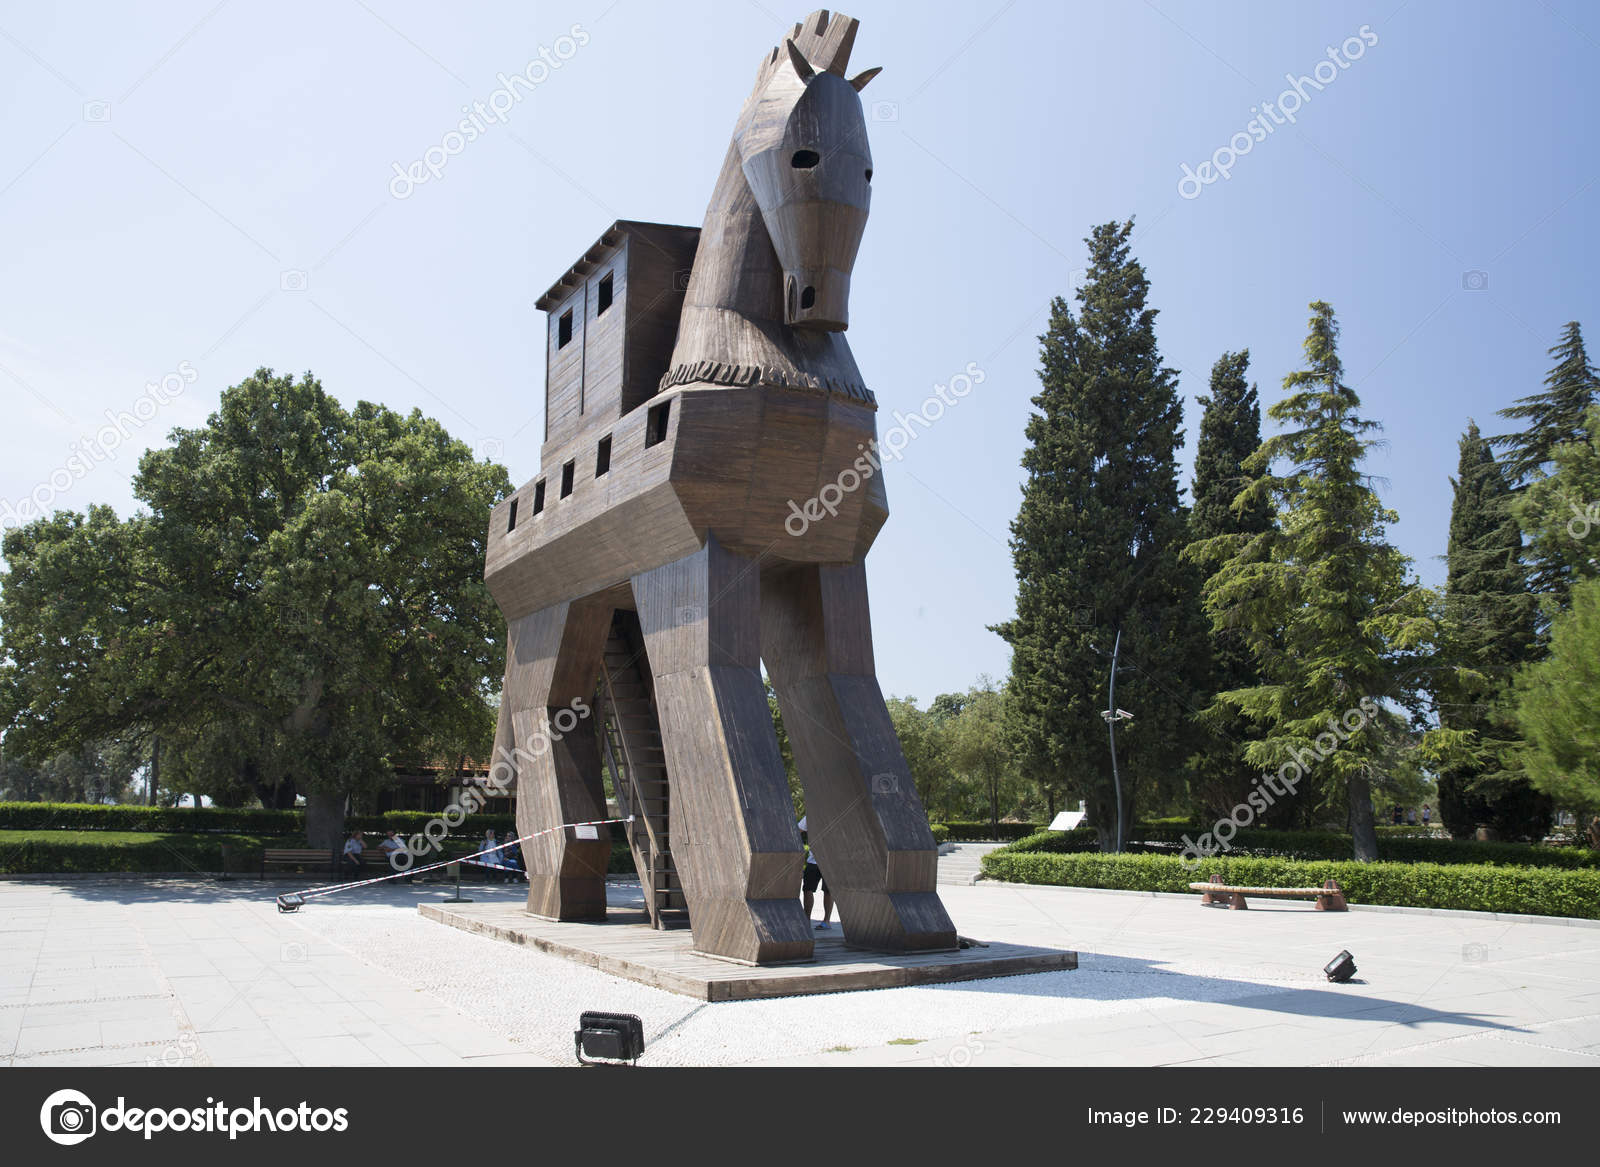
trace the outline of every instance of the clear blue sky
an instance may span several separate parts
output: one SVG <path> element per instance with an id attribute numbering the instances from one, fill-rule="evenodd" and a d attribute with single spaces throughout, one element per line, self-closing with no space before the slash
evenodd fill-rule
<path id="1" fill-rule="evenodd" d="M 1009 652 L 984 626 L 1011 615 L 1015 585 L 1005 540 L 1018 498 L 1023 431 L 1048 300 L 1076 283 L 1091 225 L 1134 214 L 1164 350 L 1188 401 L 1184 485 L 1208 369 L 1221 350 L 1248 346 L 1266 402 L 1299 360 L 1309 300 L 1328 299 L 1339 313 L 1348 375 L 1391 442 L 1370 464 L 1401 519 L 1393 534 L 1428 582 L 1440 579 L 1457 438 L 1470 416 L 1495 433 L 1494 410 L 1539 386 L 1561 324 L 1578 318 L 1600 337 L 1596 285 L 1600 8 L 1567 0 L 1535 4 L 1019 3 L 860 4 L 855 67 L 884 66 L 866 92 L 875 165 L 873 211 L 854 281 L 850 341 L 884 410 L 916 408 L 938 383 L 976 361 L 987 379 L 889 469 L 890 521 L 868 561 L 880 677 L 887 691 L 921 699 L 1008 671 Z M 616 217 L 697 224 L 758 60 L 806 10 L 747 0 L 717 4 L 617 2 L 428 4 L 395 0 L 33 5 L 0 5 L 0 208 L 6 271 L 0 287 L 0 505 L 17 501 L 66 465 L 74 445 L 168 374 L 195 375 L 118 453 L 53 496 L 56 507 L 108 503 L 129 514 L 136 453 L 210 413 L 221 389 L 262 366 L 317 373 L 335 397 L 420 408 L 527 480 L 537 471 L 543 368 L 538 294 Z M 1366 25 L 1373 43 L 1195 199 L 1179 196 L 1183 163 L 1198 168 L 1284 89 Z M 393 164 L 412 164 L 544 47 L 549 77 L 404 200 L 392 196 Z"/>

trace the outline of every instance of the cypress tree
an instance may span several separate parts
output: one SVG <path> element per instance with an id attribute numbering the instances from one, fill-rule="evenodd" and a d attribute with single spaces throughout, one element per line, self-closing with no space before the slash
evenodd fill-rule
<path id="1" fill-rule="evenodd" d="M 1437 671 L 1433 694 L 1442 728 L 1459 736 L 1462 748 L 1445 756 L 1438 770 L 1440 818 L 1453 835 L 1465 838 L 1484 825 L 1507 837 L 1542 839 L 1552 810 L 1548 798 L 1532 788 L 1515 760 L 1519 736 L 1507 701 L 1515 670 L 1536 654 L 1537 598 L 1528 590 L 1521 529 L 1512 509 L 1513 494 L 1507 476 L 1474 422 L 1460 440 L 1459 471 L 1454 479 L 1440 650 L 1444 670 Z"/>
<path id="2" fill-rule="evenodd" d="M 1089 237 L 1090 267 L 1076 295 L 1078 314 L 1060 296 L 1054 300 L 1047 332 L 1041 336 L 1040 389 L 1026 430 L 1025 483 L 1011 541 L 1018 584 L 1015 619 L 994 628 L 1014 649 L 1007 729 L 1023 775 L 1053 797 L 1084 798 L 1104 849 L 1118 849 L 1137 802 L 1174 781 L 1182 766 L 1185 715 L 1196 647 L 1194 574 L 1177 560 L 1185 534 L 1175 458 L 1182 441 L 1182 405 L 1173 371 L 1164 366 L 1158 349 L 1145 271 L 1130 254 L 1131 222 L 1098 226 Z M 1105 722 L 1110 654 L 1119 631 L 1122 639 L 1116 704 L 1137 714 L 1118 728 L 1117 741 L 1124 811 L 1119 829 Z"/>
<path id="3" fill-rule="evenodd" d="M 1321 790 L 1325 804 L 1346 809 L 1357 861 L 1378 857 L 1370 790 L 1385 775 L 1394 747 L 1397 719 L 1376 703 L 1393 690 L 1404 654 L 1433 635 L 1424 592 L 1407 584 L 1408 559 L 1385 539 L 1386 527 L 1398 518 L 1380 502 L 1360 467 L 1379 423 L 1360 416 L 1360 398 L 1343 381 L 1332 307 L 1314 301 L 1305 350 L 1309 366 L 1285 378 L 1286 396 L 1267 411 L 1285 430 L 1269 439 L 1245 462 L 1245 470 L 1261 474 L 1244 488 L 1236 506 L 1264 500 L 1273 504 L 1278 518 L 1272 529 L 1259 535 L 1221 534 L 1196 546 L 1195 556 L 1221 565 L 1205 584 L 1205 602 L 1217 628 L 1236 630 L 1255 657 L 1264 681 L 1218 695 L 1257 725 L 1263 736 L 1245 746 L 1244 759 L 1260 771 L 1277 771 L 1265 781 L 1272 794 L 1256 793 L 1267 804 Z M 1288 463 L 1285 475 L 1271 472 L 1277 463 Z"/>
<path id="4" fill-rule="evenodd" d="M 1193 505 L 1189 517 L 1189 540 L 1202 542 L 1222 535 L 1257 536 L 1272 528 L 1271 507 L 1263 496 L 1247 495 L 1243 506 L 1236 511 L 1233 504 L 1256 477 L 1243 464 L 1261 445 L 1260 410 L 1257 388 L 1248 381 L 1249 351 L 1224 352 L 1211 368 L 1210 393 L 1197 398 L 1204 411 L 1200 425 L 1193 482 Z M 1243 759 L 1240 752 L 1251 731 L 1248 721 L 1233 707 L 1217 702 L 1193 718 L 1198 747 L 1189 764 L 1191 807 L 1206 810 L 1208 817 L 1224 814 L 1246 799 L 1257 773 Z M 1249 648 L 1235 630 L 1215 631 L 1206 647 L 1203 699 L 1209 700 L 1217 693 L 1258 684 L 1261 678 Z"/>

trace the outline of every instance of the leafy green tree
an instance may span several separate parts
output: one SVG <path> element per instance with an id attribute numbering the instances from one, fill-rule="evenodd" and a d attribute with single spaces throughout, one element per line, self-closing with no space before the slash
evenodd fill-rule
<path id="1" fill-rule="evenodd" d="M 511 489 L 503 467 L 474 461 L 470 449 L 418 412 L 405 416 L 365 401 L 346 412 L 309 373 L 299 380 L 264 369 L 222 394 L 219 407 L 202 428 L 172 432 L 172 446 L 146 453 L 133 484 L 148 510 L 123 523 L 101 506 L 84 515 L 61 512 L 8 533 L 3 547 L 10 568 L 0 582 L 0 715 L 8 748 L 36 758 L 140 729 L 163 738 L 165 764 L 190 790 L 232 798 L 244 789 L 274 807 L 307 797 L 309 835 L 318 846 L 336 843 L 348 798 L 368 796 L 392 776 L 392 762 L 487 752 L 494 730 L 489 702 L 503 671 L 503 624 L 482 581 L 487 513 Z"/>
<path id="2" fill-rule="evenodd" d="M 1003 798 L 1014 772 L 1006 728 L 1004 693 L 986 677 L 970 690 L 960 712 L 949 726 L 949 755 L 951 766 L 976 784 L 987 804 L 988 816 L 997 838 Z"/>
<path id="3" fill-rule="evenodd" d="M 1551 630 L 1548 657 L 1526 668 L 1518 677 L 1516 715 L 1526 745 L 1521 758 L 1533 783 L 1564 807 L 1591 813 L 1600 809 L 1600 579 L 1586 579 L 1572 588 L 1570 609 L 1555 618 Z"/>
<path id="4" fill-rule="evenodd" d="M 1174 373 L 1161 362 L 1145 269 L 1130 253 L 1132 222 L 1096 226 L 1087 241 L 1091 259 L 1084 284 L 1077 289 L 1078 314 L 1058 296 L 1041 343 L 1040 388 L 1026 429 L 1025 482 L 1011 541 L 1018 586 L 1015 618 L 994 628 L 1013 649 L 1008 725 L 1020 771 L 1040 790 L 1085 800 L 1103 849 L 1118 850 L 1140 799 L 1154 801 L 1181 776 L 1190 685 L 1200 650 L 1194 574 L 1177 560 L 1186 536 L 1175 457 L 1182 440 L 1182 405 Z M 1102 713 L 1107 707 L 1109 657 L 1119 630 L 1127 676 L 1118 683 L 1118 703 L 1137 715 L 1119 735 L 1125 817 L 1120 825 Z"/>
<path id="5" fill-rule="evenodd" d="M 1305 348 L 1308 366 L 1285 377 L 1286 396 L 1269 408 L 1269 417 L 1285 426 L 1245 462 L 1246 470 L 1262 475 L 1247 484 L 1237 504 L 1271 503 L 1278 519 L 1268 531 L 1219 535 L 1194 547 L 1198 559 L 1220 565 L 1205 583 L 1205 604 L 1219 630 L 1235 630 L 1254 655 L 1264 681 L 1218 695 L 1257 725 L 1262 736 L 1245 747 L 1245 760 L 1297 794 L 1299 781 L 1321 791 L 1325 805 L 1345 809 L 1357 861 L 1378 858 L 1371 795 L 1393 758 L 1397 719 L 1377 703 L 1412 668 L 1412 654 L 1427 647 L 1435 633 L 1426 593 L 1407 582 L 1408 559 L 1386 540 L 1386 528 L 1397 516 L 1382 505 L 1360 468 L 1379 423 L 1359 416 L 1360 398 L 1343 381 L 1333 309 L 1314 301 Z"/>
<path id="6" fill-rule="evenodd" d="M 1534 656 L 1537 636 L 1537 598 L 1528 591 L 1521 530 L 1513 513 L 1511 484 L 1474 422 L 1461 438 L 1458 474 L 1452 481 L 1453 496 L 1437 669 L 1433 670 L 1432 692 L 1441 731 L 1430 735 L 1430 747 L 1436 758 L 1440 820 L 1457 837 L 1468 837 L 1481 825 L 1507 837 L 1540 839 L 1546 834 L 1552 809 L 1549 800 L 1531 786 L 1516 760 L 1520 737 L 1506 699 L 1517 668 Z"/>
<path id="7" fill-rule="evenodd" d="M 949 800 L 951 779 L 944 726 L 930 711 L 921 710 L 914 697 L 890 697 L 885 701 L 919 796 L 932 822 L 953 817 Z"/>
<path id="8" fill-rule="evenodd" d="M 1225 535 L 1251 537 L 1270 530 L 1273 518 L 1267 498 L 1245 490 L 1261 473 L 1248 471 L 1245 464 L 1261 445 L 1260 409 L 1257 388 L 1248 381 L 1249 351 L 1225 352 L 1211 368 L 1210 394 L 1198 397 L 1203 410 L 1196 456 L 1188 534 L 1194 543 Z M 1216 817 L 1245 801 L 1258 774 L 1241 756 L 1252 727 L 1235 706 L 1215 701 L 1193 718 L 1198 748 L 1190 760 L 1191 807 Z M 1252 686 L 1261 680 L 1253 653 L 1237 631 L 1221 628 L 1210 639 L 1204 671 L 1204 700 L 1217 693 Z"/>

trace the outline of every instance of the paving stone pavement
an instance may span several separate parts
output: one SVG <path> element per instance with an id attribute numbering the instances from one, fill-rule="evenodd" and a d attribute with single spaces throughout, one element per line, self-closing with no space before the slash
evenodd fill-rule
<path id="1" fill-rule="evenodd" d="M 636 1012 L 646 1021 L 647 1064 L 964 1065 L 1600 1065 L 1600 929 L 1556 924 L 1369 911 L 1329 914 L 1290 900 L 1237 912 L 1201 908 L 1197 900 L 988 883 L 940 887 L 962 934 L 1078 949 L 1081 969 L 970 983 L 711 1005 L 420 919 L 415 906 L 446 894 L 437 885 L 386 885 L 312 903 L 296 915 L 277 914 L 272 899 L 285 885 L 258 882 L 49 880 L 0 882 L 0 1065 L 571 1065 L 571 1032 L 581 1009 Z M 1352 950 L 1360 970 L 1356 984 L 1329 985 L 1319 970 L 1341 947 Z M 518 901 L 521 887 L 471 885 L 472 899 Z M 637 886 L 613 884 L 613 903 L 637 902 Z"/>

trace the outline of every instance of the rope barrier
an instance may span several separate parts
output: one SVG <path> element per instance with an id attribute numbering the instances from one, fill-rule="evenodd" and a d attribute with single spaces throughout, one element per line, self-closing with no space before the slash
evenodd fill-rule
<path id="1" fill-rule="evenodd" d="M 525 835 L 467 855 L 367 879 L 307 889 L 301 892 L 280 894 L 276 900 L 279 912 L 294 912 L 311 899 L 414 875 L 462 863 L 468 863 L 500 870 L 522 870 L 509 864 L 483 863 L 477 862 L 480 856 L 492 854 L 528 840 L 569 828 L 632 823 L 634 815 L 622 818 L 562 824 Z"/>

